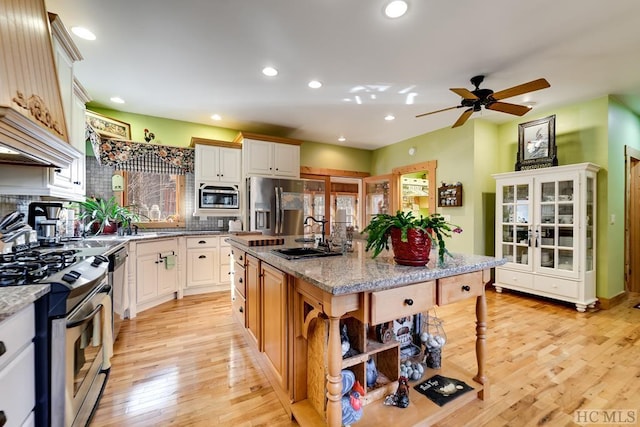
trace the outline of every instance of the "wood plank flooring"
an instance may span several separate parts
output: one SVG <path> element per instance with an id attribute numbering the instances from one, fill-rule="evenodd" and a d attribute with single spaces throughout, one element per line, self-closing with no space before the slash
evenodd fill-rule
<path id="1" fill-rule="evenodd" d="M 490 399 L 485 402 L 475 402 L 439 423 L 439 427 L 478 426 L 574 426 L 574 411 L 588 409 L 640 409 L 640 309 L 632 308 L 640 299 L 637 294 L 612 309 L 579 313 L 570 306 L 509 292 L 499 294 L 488 290 L 488 374 L 491 381 Z M 91 426 L 294 426 L 266 378 L 232 317 L 228 293 L 187 296 L 182 300 L 171 301 L 141 313 L 135 320 L 125 321 L 115 346 L 110 379 Z M 448 342 L 443 352 L 443 365 L 450 361 L 472 372 L 475 366 L 474 331 L 468 328 L 468 316 L 474 316 L 474 301 L 470 300 L 437 309 L 438 316 L 444 319 Z M 640 426 L 640 413 L 636 412 L 636 423 Z"/>

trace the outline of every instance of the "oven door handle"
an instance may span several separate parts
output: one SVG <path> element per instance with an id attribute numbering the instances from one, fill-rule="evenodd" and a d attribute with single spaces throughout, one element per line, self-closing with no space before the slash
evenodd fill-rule
<path id="1" fill-rule="evenodd" d="M 96 307 L 90 314 L 83 318 L 72 322 L 67 323 L 66 328 L 68 329 L 72 329 L 82 325 L 90 321 L 99 313 L 103 306 L 102 304 L 98 304 Z"/>

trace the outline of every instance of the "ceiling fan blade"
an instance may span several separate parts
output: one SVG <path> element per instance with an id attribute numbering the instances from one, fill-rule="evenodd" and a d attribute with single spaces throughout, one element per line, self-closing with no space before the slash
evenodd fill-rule
<path id="1" fill-rule="evenodd" d="M 486 105 L 485 108 L 496 111 L 502 112 L 519 116 L 522 116 L 532 109 L 527 106 L 524 106 L 510 103 L 500 102 L 493 102 Z"/>
<path id="2" fill-rule="evenodd" d="M 550 87 L 550 85 L 546 79 L 542 78 L 519 85 L 500 91 L 496 92 L 491 95 L 491 98 L 498 100 L 508 98 L 519 95 L 531 92 Z"/>
<path id="3" fill-rule="evenodd" d="M 453 106 L 455 107 L 450 107 L 438 110 L 416 115 L 416 118 L 441 112 L 446 111 L 453 109 L 461 108 L 463 106 Z"/>
<path id="4" fill-rule="evenodd" d="M 462 97 L 464 99 L 474 100 L 478 100 L 479 98 L 474 94 L 472 92 L 465 88 L 450 88 L 450 90 Z"/>
<path id="5" fill-rule="evenodd" d="M 473 108 L 468 108 L 470 109 L 465 110 L 452 127 L 453 128 L 461 126 L 465 123 L 472 114 L 473 112 Z"/>

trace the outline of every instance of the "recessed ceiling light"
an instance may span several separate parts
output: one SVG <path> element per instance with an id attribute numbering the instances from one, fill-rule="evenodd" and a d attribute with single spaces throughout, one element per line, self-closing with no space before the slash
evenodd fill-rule
<path id="1" fill-rule="evenodd" d="M 308 85 L 309 87 L 315 89 L 322 87 L 322 83 L 321 82 L 316 80 L 313 80 L 308 83 Z"/>
<path id="2" fill-rule="evenodd" d="M 408 8 L 406 1 L 400 0 L 394 0 L 387 4 L 385 8 L 385 13 L 387 17 L 392 18 L 398 18 L 404 15 Z"/>
<path id="3" fill-rule="evenodd" d="M 394 116 L 390 114 L 389 114 L 384 117 L 384 118 L 386 121 L 390 121 L 395 120 L 395 116 Z"/>
<path id="4" fill-rule="evenodd" d="M 263 68 L 262 72 L 265 76 L 272 77 L 276 76 L 278 73 L 277 69 L 269 66 L 264 68 Z"/>
<path id="5" fill-rule="evenodd" d="M 71 28 L 71 30 L 75 35 L 83 39 L 92 41 L 96 39 L 96 36 L 89 30 L 83 27 L 82 27 L 75 26 Z"/>
<path id="6" fill-rule="evenodd" d="M 126 102 L 122 99 L 123 98 L 118 97 L 112 97 L 111 96 L 110 101 L 115 103 L 122 104 Z"/>
<path id="7" fill-rule="evenodd" d="M 222 119 L 222 117 L 218 114 L 213 114 L 211 117 L 212 120 L 214 120 L 218 121 Z"/>
<path id="8" fill-rule="evenodd" d="M 338 139 L 339 142 L 343 142 L 347 140 L 346 139 L 344 136 L 340 136 Z"/>

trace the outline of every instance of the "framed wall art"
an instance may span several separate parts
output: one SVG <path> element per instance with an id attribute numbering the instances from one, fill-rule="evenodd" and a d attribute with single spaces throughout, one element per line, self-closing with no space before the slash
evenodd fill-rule
<path id="1" fill-rule="evenodd" d="M 515 167 L 515 171 L 548 167 L 558 165 L 556 144 L 555 139 L 555 114 L 544 118 L 524 123 L 518 125 L 518 148 L 517 161 Z"/>
<path id="2" fill-rule="evenodd" d="M 131 133 L 130 124 L 87 110 L 85 115 L 87 123 L 101 136 L 107 138 L 115 138 L 127 140 L 131 140 Z"/>

